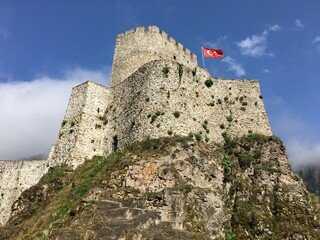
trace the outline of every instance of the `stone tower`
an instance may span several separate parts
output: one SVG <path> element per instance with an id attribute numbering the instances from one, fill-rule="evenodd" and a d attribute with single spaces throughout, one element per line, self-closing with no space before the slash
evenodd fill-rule
<path id="1" fill-rule="evenodd" d="M 197 58 L 195 54 L 191 53 L 188 49 L 184 48 L 182 44 L 177 42 L 171 37 L 168 36 L 164 31 L 160 31 L 158 27 L 154 26 L 149 26 L 147 31 L 144 27 L 137 27 L 136 32 L 132 29 L 127 31 L 123 34 L 117 36 L 113 60 L 110 84 L 111 87 L 120 83 L 145 64 L 151 61 L 160 59 L 173 60 L 186 66 L 192 69 L 197 66 Z"/>

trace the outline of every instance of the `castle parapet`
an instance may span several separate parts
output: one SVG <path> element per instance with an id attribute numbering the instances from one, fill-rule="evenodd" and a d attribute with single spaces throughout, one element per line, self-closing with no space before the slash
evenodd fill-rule
<path id="1" fill-rule="evenodd" d="M 141 66 L 153 60 L 164 59 L 173 60 L 192 69 L 197 66 L 197 57 L 188 49 L 167 34 L 166 32 L 162 31 L 157 26 L 150 26 L 146 29 L 143 27 L 137 27 L 136 30 L 132 29 L 129 30 L 124 33 L 117 36 L 110 84 L 112 86 L 117 85 L 137 70 Z"/>

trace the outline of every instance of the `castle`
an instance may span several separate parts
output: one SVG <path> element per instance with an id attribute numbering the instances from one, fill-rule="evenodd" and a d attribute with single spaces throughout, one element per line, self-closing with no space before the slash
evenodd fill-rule
<path id="1" fill-rule="evenodd" d="M 272 135 L 262 98 L 258 81 L 254 80 L 230 80 L 211 77 L 207 70 L 197 65 L 197 57 L 182 45 L 155 26 L 151 26 L 147 29 L 140 27 L 135 30 L 130 30 L 117 36 L 109 87 L 87 81 L 73 88 L 65 116 L 62 122 L 57 141 L 52 147 L 47 160 L 9 161 L 0 161 L 0 224 L 5 224 L 11 214 L 11 207 L 14 202 L 24 190 L 36 184 L 49 168 L 58 164 L 65 163 L 75 167 L 96 155 L 106 155 L 112 152 L 125 147 L 136 141 L 151 138 L 156 138 L 176 135 L 191 136 L 200 141 L 205 141 L 209 143 L 221 143 L 223 139 L 221 133 L 227 130 L 233 137 L 255 132 L 267 135 Z"/>

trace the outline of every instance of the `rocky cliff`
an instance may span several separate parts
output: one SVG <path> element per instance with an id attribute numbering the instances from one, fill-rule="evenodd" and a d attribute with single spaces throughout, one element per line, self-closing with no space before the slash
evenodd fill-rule
<path id="1" fill-rule="evenodd" d="M 136 143 L 107 157 L 94 157 L 73 170 L 64 165 L 54 167 L 42 178 L 38 184 L 25 191 L 12 207 L 13 212 L 7 225 L 0 230 L 0 239 L 230 239 L 320 239 L 320 213 L 317 200 L 306 189 L 301 179 L 290 169 L 283 145 L 279 139 L 256 134 L 250 134 L 241 138 L 233 139 L 224 131 L 224 145 L 213 144 L 209 145 L 205 142 L 194 140 L 195 136 L 151 139 Z"/>

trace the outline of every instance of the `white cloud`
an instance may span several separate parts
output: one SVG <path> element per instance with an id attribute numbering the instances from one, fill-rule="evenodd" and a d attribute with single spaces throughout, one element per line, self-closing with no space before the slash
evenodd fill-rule
<path id="1" fill-rule="evenodd" d="M 315 43 L 320 43 L 320 36 L 316 36 L 312 42 Z"/>
<path id="2" fill-rule="evenodd" d="M 262 72 L 265 73 L 270 73 L 270 70 L 268 69 L 262 69 Z"/>
<path id="3" fill-rule="evenodd" d="M 312 42 L 313 43 L 317 45 L 317 49 L 320 54 L 320 36 L 316 36 Z"/>
<path id="4" fill-rule="evenodd" d="M 296 28 L 300 30 L 304 29 L 305 26 L 300 19 L 295 19 L 294 24 Z"/>
<path id="5" fill-rule="evenodd" d="M 281 27 L 279 25 L 275 24 L 276 25 L 268 25 L 267 28 L 269 31 L 277 31 L 281 30 Z"/>
<path id="6" fill-rule="evenodd" d="M 302 141 L 298 139 L 290 139 L 286 144 L 287 153 L 291 164 L 292 164 L 293 168 L 297 168 L 304 165 L 311 164 L 319 164 L 320 162 L 320 143 L 312 143 L 304 141 Z"/>
<path id="7" fill-rule="evenodd" d="M 282 29 L 279 25 L 275 24 L 276 25 L 267 25 L 266 29 L 259 35 L 253 35 L 239 42 L 237 42 L 237 44 L 240 49 L 241 54 L 247 56 L 259 57 L 264 56 L 273 56 L 273 53 L 269 52 L 267 52 L 267 37 L 269 32 L 272 31 L 278 31 Z"/>
<path id="8" fill-rule="evenodd" d="M 277 96 L 274 96 L 266 100 L 266 104 L 271 106 L 274 112 L 268 115 L 269 117 L 274 134 L 281 137 L 284 142 L 286 146 L 286 150 L 290 164 L 295 168 L 299 167 L 303 165 L 315 163 L 320 163 L 320 139 L 317 133 L 320 129 L 319 126 L 315 126 L 307 123 L 305 119 L 290 111 L 288 106 L 282 98 Z"/>
<path id="9" fill-rule="evenodd" d="M 61 122 L 64 116 L 71 90 L 75 86 L 87 80 L 91 80 L 100 83 L 107 83 L 109 73 L 109 69 L 93 71 L 81 68 L 77 68 L 65 72 L 64 77 L 57 79 L 46 76 L 40 77 L 28 82 L 12 82 L 0 83 L 0 107 L 1 111 L 0 120 L 0 159 L 5 160 L 18 159 L 42 153 L 48 153 L 51 144 L 55 143 Z"/>
<path id="10" fill-rule="evenodd" d="M 267 46 L 266 48 L 267 36 L 268 32 L 265 30 L 262 34 L 258 35 L 254 35 L 243 40 L 237 43 L 237 44 L 240 48 L 241 54 L 249 56 L 258 57 L 266 55 L 268 55 L 266 52 Z"/>
<path id="11" fill-rule="evenodd" d="M 234 72 L 237 77 L 240 77 L 246 74 L 246 72 L 240 63 L 239 63 L 235 60 L 229 56 L 226 57 L 222 59 L 223 62 L 227 63 L 228 67 L 228 70 Z"/>

